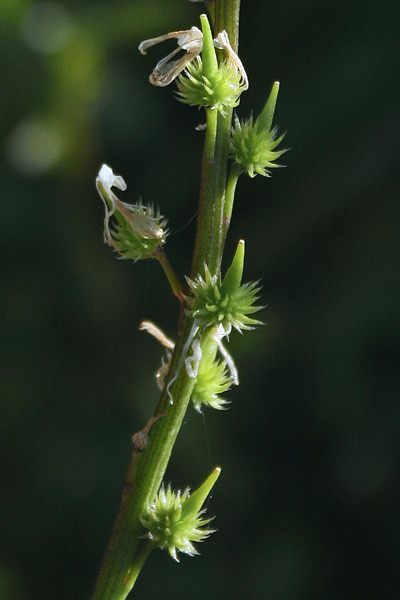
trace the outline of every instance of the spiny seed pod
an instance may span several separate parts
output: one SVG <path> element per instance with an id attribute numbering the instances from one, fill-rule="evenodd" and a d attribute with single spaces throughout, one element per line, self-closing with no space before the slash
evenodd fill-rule
<path id="1" fill-rule="evenodd" d="M 201 542 L 216 530 L 205 529 L 212 519 L 205 519 L 201 517 L 204 512 L 201 508 L 212 488 L 220 473 L 220 469 L 216 468 L 201 486 L 190 496 L 188 488 L 182 493 L 172 491 L 170 486 L 166 489 L 162 486 L 154 501 L 141 521 L 143 525 L 148 531 L 147 536 L 155 547 L 167 550 L 172 558 L 178 562 L 177 552 L 187 553 L 190 557 L 198 553 L 192 542 Z"/>
<path id="2" fill-rule="evenodd" d="M 250 177 L 254 177 L 258 174 L 269 177 L 271 172 L 267 169 L 283 166 L 273 163 L 288 150 L 286 149 L 276 151 L 276 149 L 286 135 L 284 134 L 277 136 L 277 127 L 272 128 L 272 121 L 275 109 L 277 97 L 279 89 L 279 82 L 275 82 L 267 102 L 262 112 L 254 123 L 252 115 L 247 121 L 240 121 L 236 115 L 231 137 L 230 146 L 230 156 L 235 162 L 241 170 L 247 172 Z"/>
<path id="3" fill-rule="evenodd" d="M 233 384 L 238 385 L 238 374 L 233 359 L 222 343 L 222 339 L 225 333 L 222 327 L 209 328 L 201 335 L 201 359 L 197 370 L 195 382 L 192 392 L 191 399 L 196 410 L 201 414 L 203 406 L 219 410 L 223 410 L 229 402 L 221 397 L 222 394 L 230 389 Z M 217 353 L 221 354 L 222 360 L 217 360 Z"/>
<path id="4" fill-rule="evenodd" d="M 233 382 L 227 370 L 225 362 L 221 360 L 208 361 L 204 357 L 200 364 L 194 387 L 192 392 L 191 399 L 196 410 L 200 413 L 202 412 L 202 407 L 205 406 L 219 410 L 224 410 L 229 402 L 219 396 L 231 388 Z"/>
<path id="5" fill-rule="evenodd" d="M 188 297 L 188 314 L 198 321 L 201 327 L 222 326 L 226 336 L 230 333 L 232 326 L 239 331 L 252 329 L 262 323 L 248 316 L 264 308 L 253 304 L 259 299 L 258 293 L 261 289 L 257 282 L 240 285 L 243 271 L 244 251 L 244 241 L 240 240 L 233 260 L 222 283 L 218 275 L 211 275 L 206 265 L 205 270 L 205 277 L 200 275 L 193 280 L 187 279 L 192 295 Z"/>
<path id="6" fill-rule="evenodd" d="M 241 74 L 233 69 L 229 62 L 223 61 L 219 66 L 218 70 L 213 74 L 212 78 L 208 78 L 204 75 L 203 66 L 203 62 L 199 56 L 192 63 L 188 65 L 185 72 L 181 75 L 177 81 L 177 86 L 179 90 L 176 97 L 182 102 L 193 106 L 204 107 L 217 110 L 224 115 L 228 107 L 236 107 L 239 103 L 240 96 L 243 90 L 241 84 Z"/>
<path id="7" fill-rule="evenodd" d="M 118 210 L 114 212 L 116 222 L 113 228 L 108 231 L 107 243 L 111 246 L 119 253 L 121 258 L 134 260 L 134 261 L 147 258 L 152 258 L 156 249 L 165 243 L 168 232 L 165 228 L 167 222 L 159 213 L 155 213 L 153 207 L 149 206 L 144 207 L 141 203 L 134 205 L 129 205 L 124 203 L 125 215 Z"/>

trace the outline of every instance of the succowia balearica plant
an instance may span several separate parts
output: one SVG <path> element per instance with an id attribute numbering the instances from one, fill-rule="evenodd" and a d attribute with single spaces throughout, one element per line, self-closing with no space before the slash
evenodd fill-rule
<path id="1" fill-rule="evenodd" d="M 156 259 L 160 264 L 181 307 L 176 342 L 170 341 L 155 324 L 144 320 L 140 327 L 156 337 L 165 348 L 165 358 L 157 374 L 157 382 L 161 392 L 159 403 L 147 424 L 132 437 L 133 451 L 122 493 L 121 505 L 95 588 L 92 600 L 123 600 L 129 594 L 148 556 L 157 548 L 164 549 L 178 562 L 180 552 L 192 556 L 198 553 L 196 544 L 206 539 L 214 530 L 210 528 L 211 519 L 202 507 L 220 473 L 218 466 L 195 491 L 175 491 L 163 479 L 173 446 L 189 403 L 199 412 L 209 408 L 224 409 L 228 401 L 222 395 L 240 381 L 235 363 L 227 348 L 231 332 L 250 330 L 261 323 L 253 315 L 262 308 L 258 303 L 260 288 L 257 282 L 243 283 L 244 241 L 240 240 L 227 273 L 221 274 L 221 260 L 232 213 L 236 184 L 241 174 L 268 176 L 285 150 L 277 149 L 283 137 L 272 124 L 279 86 L 276 81 L 264 108 L 256 119 L 240 120 L 236 115 L 232 126 L 233 109 L 239 105 L 241 95 L 249 86 L 247 74 L 237 52 L 238 42 L 239 0 L 210 0 L 207 4 L 211 26 L 206 15 L 200 15 L 201 29 L 194 25 L 190 30 L 175 31 L 142 42 L 138 48 L 143 55 L 154 45 L 172 38 L 177 40 L 177 48 L 157 63 L 150 76 L 150 83 L 161 88 L 174 83 L 178 87 L 174 95 L 181 101 L 205 112 L 204 142 L 196 234 L 190 275 L 182 283 L 167 258 L 165 248 L 168 238 L 167 219 L 150 205 L 124 203 L 115 191 L 126 192 L 125 180 L 105 164 L 99 170 L 95 185 L 105 205 L 104 240 L 124 260 Z"/>

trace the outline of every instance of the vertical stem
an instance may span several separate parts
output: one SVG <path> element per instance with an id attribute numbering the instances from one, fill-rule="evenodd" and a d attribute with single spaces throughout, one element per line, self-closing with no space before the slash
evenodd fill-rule
<path id="1" fill-rule="evenodd" d="M 206 108 L 207 123 L 206 134 L 202 162 L 199 207 L 197 222 L 197 227 L 193 257 L 192 263 L 191 276 L 194 277 L 203 269 L 205 263 L 208 265 L 208 260 L 214 227 L 214 209 L 210 200 L 215 197 L 215 150 L 217 135 L 217 111 Z"/>
<path id="2" fill-rule="evenodd" d="M 224 227 L 224 212 L 228 148 L 232 116 L 232 109 L 228 109 L 224 116 L 218 113 L 217 118 L 217 126 L 214 153 L 211 161 L 206 161 L 204 152 L 203 159 L 202 182 L 200 194 L 200 205 L 202 209 L 199 212 L 194 256 L 192 261 L 191 278 L 196 277 L 203 269 L 206 263 L 212 275 L 219 273 L 226 234 L 226 227 Z M 236 52 L 238 45 L 238 35 L 240 0 L 211 0 L 207 5 L 212 21 L 215 35 L 224 30 L 227 31 L 232 47 Z M 207 182 L 207 186 L 203 187 L 205 181 Z"/>
<path id="3" fill-rule="evenodd" d="M 207 7 L 214 27 L 214 31 L 219 32 L 223 31 L 225 29 L 228 33 L 230 42 L 235 52 L 238 50 L 238 44 L 240 0 L 209 0 Z"/>
<path id="4" fill-rule="evenodd" d="M 218 132 L 215 157 L 215 162 L 217 166 L 215 170 L 216 185 L 215 186 L 215 225 L 213 230 L 212 251 L 209 262 L 210 268 L 210 272 L 213 274 L 220 272 L 221 263 L 225 240 L 223 216 L 226 197 L 226 181 L 227 177 L 228 149 L 233 109 L 229 108 L 224 116 L 220 114 L 218 116 Z"/>

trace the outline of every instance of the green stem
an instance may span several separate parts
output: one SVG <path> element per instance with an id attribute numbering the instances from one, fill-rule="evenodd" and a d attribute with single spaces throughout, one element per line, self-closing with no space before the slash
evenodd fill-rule
<path id="1" fill-rule="evenodd" d="M 138 552 L 130 569 L 129 574 L 129 578 L 132 588 L 143 566 L 154 547 L 149 541 L 142 546 L 142 547 Z"/>
<path id="2" fill-rule="evenodd" d="M 192 263 L 191 276 L 193 279 L 204 268 L 204 264 L 209 265 L 209 255 L 212 243 L 212 238 L 214 227 L 214 212 L 212 201 L 215 196 L 215 151 L 217 135 L 217 110 L 206 109 L 207 124 L 202 163 L 199 205 L 196 236 Z"/>
<path id="3" fill-rule="evenodd" d="M 228 179 L 226 189 L 225 202 L 223 210 L 223 239 L 225 240 L 230 224 L 233 207 L 234 198 L 238 179 L 242 171 L 238 165 L 234 164 L 231 168 Z"/>
<path id="4" fill-rule="evenodd" d="M 219 274 L 227 228 L 224 224 L 224 214 L 225 194 L 227 179 L 228 148 L 233 109 L 226 109 L 226 115 L 218 114 L 216 118 L 217 122 L 216 136 L 212 161 L 206 159 L 206 152 L 203 156 L 202 175 L 202 183 L 200 193 L 200 208 L 197 223 L 197 230 L 194 255 L 192 263 L 191 278 L 196 277 L 204 268 L 205 263 L 212 274 Z M 213 25 L 214 35 L 226 29 L 233 49 L 237 52 L 238 44 L 238 35 L 240 0 L 210 0 L 207 5 Z"/>
<path id="5" fill-rule="evenodd" d="M 154 253 L 154 258 L 158 260 L 161 265 L 168 280 L 170 284 L 172 290 L 175 296 L 182 302 L 184 299 L 185 290 L 182 285 L 179 279 L 170 263 L 163 247 L 158 245 Z"/>
<path id="6" fill-rule="evenodd" d="M 241 0 L 210 0 L 207 4 L 207 8 L 209 12 L 215 32 L 221 32 L 225 29 L 228 33 L 230 42 L 235 52 L 237 52 L 238 46 L 239 19 L 240 3 Z"/>
<path id="7" fill-rule="evenodd" d="M 224 227 L 224 209 L 226 198 L 226 194 L 228 154 L 228 149 L 233 109 L 229 108 L 224 115 L 218 114 L 218 132 L 215 156 L 215 162 L 216 166 L 215 171 L 215 222 L 213 232 L 209 263 L 210 272 L 213 274 L 220 272 L 222 258 L 225 240 Z"/>

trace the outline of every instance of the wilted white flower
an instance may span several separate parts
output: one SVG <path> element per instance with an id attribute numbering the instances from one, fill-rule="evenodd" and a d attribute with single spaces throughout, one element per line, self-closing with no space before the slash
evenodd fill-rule
<path id="1" fill-rule="evenodd" d="M 186 30 L 171 32 L 161 36 L 143 41 L 139 46 L 139 51 L 145 55 L 148 48 L 169 39 L 176 38 L 178 46 L 174 51 L 158 62 L 149 78 L 151 84 L 162 87 L 169 85 L 202 50 L 203 44 L 203 34 L 197 27 L 193 26 L 190 30 Z M 172 61 L 170 60 L 181 50 L 186 52 L 180 59 Z"/>
<path id="2" fill-rule="evenodd" d="M 232 47 L 229 40 L 228 33 L 224 29 L 214 40 L 214 46 L 219 49 L 223 49 L 227 52 L 229 59 L 231 63 L 237 70 L 241 76 L 241 81 L 240 83 L 244 91 L 248 89 L 249 85 L 248 77 L 243 65 L 239 57 Z"/>
<path id="3" fill-rule="evenodd" d="M 164 87 L 172 83 L 177 76 L 202 52 L 203 46 L 203 33 L 197 27 L 193 26 L 190 30 L 184 30 L 171 32 L 163 35 L 143 41 L 138 48 L 142 54 L 146 54 L 147 49 L 166 40 L 176 38 L 178 46 L 175 50 L 158 62 L 149 78 L 150 83 L 156 86 Z M 241 85 L 245 91 L 248 87 L 248 78 L 242 63 L 230 44 L 227 32 L 224 29 L 214 40 L 214 46 L 219 49 L 223 49 L 227 52 L 229 61 L 232 65 L 241 74 Z M 182 50 L 186 53 L 180 58 L 176 60 L 170 60 Z"/>

